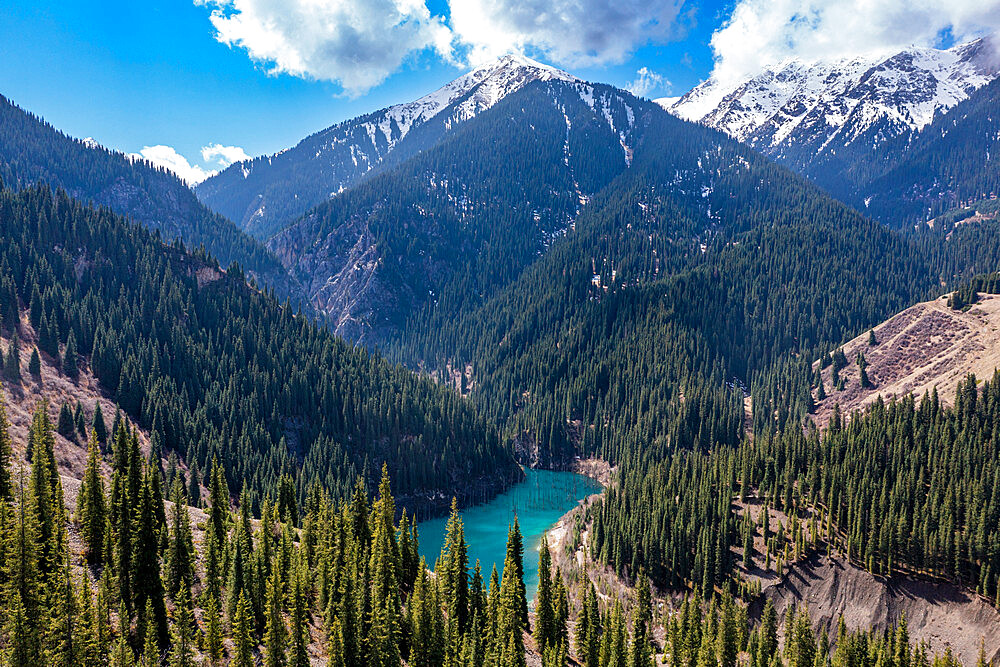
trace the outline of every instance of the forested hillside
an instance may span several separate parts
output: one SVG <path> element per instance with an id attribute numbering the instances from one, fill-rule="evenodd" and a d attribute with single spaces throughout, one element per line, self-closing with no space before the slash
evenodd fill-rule
<path id="1" fill-rule="evenodd" d="M 333 495 L 345 494 L 359 474 L 371 477 L 386 460 L 399 489 L 413 506 L 427 507 L 430 496 L 441 491 L 464 498 L 479 497 L 502 488 L 521 474 L 495 432 L 464 399 L 339 339 L 279 303 L 271 293 L 249 288 L 238 268 L 224 272 L 207 256 L 185 254 L 178 245 L 164 246 L 156 236 L 104 209 L 95 210 L 42 187 L 0 192 L 0 291 L 7 330 L 20 327 L 16 314 L 24 310 L 42 353 L 66 363 L 87 363 L 108 394 L 149 433 L 159 452 L 176 451 L 183 459 L 205 471 L 215 456 L 226 462 L 231 486 L 244 487 L 254 508 L 285 474 L 297 475 L 300 489 L 318 481 Z"/>
<path id="2" fill-rule="evenodd" d="M 730 547 L 743 544 L 745 523 L 731 505 L 747 449 L 777 433 L 801 431 L 813 407 L 813 375 L 801 358 L 813 359 L 912 303 L 974 272 L 994 268 L 1000 253 L 995 222 L 963 226 L 947 237 L 942 229 L 902 235 L 861 216 L 798 177 L 708 130 L 698 129 L 715 142 L 709 152 L 693 131 L 684 144 L 665 131 L 651 134 L 636 148 L 634 163 L 583 209 L 571 230 L 508 285 L 482 301 L 442 298 L 426 306 L 385 349 L 390 355 L 448 377 L 462 369 L 461 384 L 529 462 L 563 466 L 575 456 L 597 456 L 619 465 L 617 479 L 595 519 L 593 555 L 630 580 L 644 568 L 659 586 L 693 586 L 707 595 L 718 588 L 736 590 Z M 689 190 L 675 183 L 680 165 L 700 165 Z"/>
<path id="3" fill-rule="evenodd" d="M 0 95 L 0 177 L 8 187 L 18 188 L 37 183 L 47 183 L 51 188 L 63 188 L 74 198 L 109 208 L 159 232 L 168 241 L 180 238 L 190 248 L 203 247 L 226 266 L 235 261 L 262 282 L 275 287 L 283 295 L 300 300 L 301 294 L 279 263 L 260 243 L 245 234 L 229 220 L 208 210 L 176 175 L 143 160 L 130 158 L 97 145 L 69 137 L 36 116 L 21 109 Z"/>
<path id="4" fill-rule="evenodd" d="M 470 567 L 461 517 L 453 507 L 444 544 L 432 573 L 418 553 L 418 536 L 405 511 L 399 521 L 385 468 L 373 503 L 360 483 L 347 499 L 333 499 L 315 484 L 301 504 L 284 494 L 273 494 L 262 501 L 259 521 L 253 517 L 245 491 L 234 508 L 222 466 L 214 460 L 205 481 L 210 490 L 206 503 L 189 497 L 179 476 L 165 494 L 158 459 L 146 459 L 131 428 L 119 421 L 103 448 L 95 429 L 88 431 L 88 464 L 74 508 L 67 506 L 54 462 L 53 427 L 43 405 L 35 414 L 26 445 L 29 461 L 15 460 L 6 419 L 0 402 L 0 580 L 5 592 L 0 607 L 2 664 L 23 667 L 48 665 L 173 666 L 213 665 L 291 667 L 441 666 L 446 665 L 523 667 L 528 663 L 559 667 L 572 655 L 585 667 L 649 666 L 669 656 L 671 664 L 734 666 L 741 651 L 757 666 L 785 660 L 790 664 L 881 664 L 892 659 L 919 667 L 930 665 L 927 646 L 910 641 L 905 620 L 888 634 L 839 627 L 832 650 L 830 635 L 813 633 L 806 609 L 789 609 L 784 621 L 784 641 L 779 645 L 779 617 L 768 603 L 756 628 L 750 625 L 746 610 L 727 593 L 707 604 L 696 593 L 668 618 L 656 613 L 648 579 L 640 577 L 635 601 L 627 611 L 621 600 L 600 602 L 592 584 L 564 580 L 544 541 L 538 554 L 539 593 L 529 615 L 523 579 L 526 566 L 523 540 L 516 520 L 509 529 L 504 567 L 486 576 L 478 562 Z M 935 666 L 952 667 L 958 661 L 948 652 L 934 660 Z M 580 604 L 569 604 L 571 586 Z M 110 463 L 109 481 L 101 470 Z"/>

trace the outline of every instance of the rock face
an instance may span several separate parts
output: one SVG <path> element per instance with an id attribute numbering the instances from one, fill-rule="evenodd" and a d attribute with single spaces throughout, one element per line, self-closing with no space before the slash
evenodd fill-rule
<path id="1" fill-rule="evenodd" d="M 790 567 L 785 577 L 775 584 L 764 589 L 762 599 L 755 603 L 750 611 L 759 617 L 765 599 L 772 599 L 780 619 L 790 605 L 807 604 L 814 628 L 826 630 L 835 640 L 838 620 L 842 615 L 849 629 L 870 628 L 883 631 L 897 623 L 905 613 L 911 642 L 927 641 L 931 652 L 942 654 L 949 647 L 962 664 L 975 664 L 982 640 L 988 662 L 995 663 L 1000 657 L 1000 613 L 983 599 L 950 583 L 927 581 L 898 575 L 890 578 L 877 577 L 838 556 L 815 556 Z"/>
<path id="2" fill-rule="evenodd" d="M 254 236 L 266 240 L 296 217 L 354 184 L 367 175 L 399 163 L 436 142 L 452 129 L 495 105 L 499 101 L 534 81 L 577 81 L 569 74 L 521 56 L 507 56 L 495 63 L 477 68 L 418 100 L 393 106 L 337 124 L 308 137 L 294 147 L 276 154 L 234 164 L 197 186 L 196 193 L 205 204 L 233 220 Z"/>
<path id="3" fill-rule="evenodd" d="M 673 114 L 717 128 L 771 156 L 784 160 L 799 170 L 809 172 L 809 166 L 826 156 L 859 150 L 869 151 L 893 137 L 922 130 L 939 114 L 946 112 L 995 78 L 1000 68 L 994 44 L 983 38 L 946 50 L 914 47 L 894 54 L 829 61 L 788 60 L 740 81 L 723 83 L 710 78 L 680 98 L 659 100 Z"/>

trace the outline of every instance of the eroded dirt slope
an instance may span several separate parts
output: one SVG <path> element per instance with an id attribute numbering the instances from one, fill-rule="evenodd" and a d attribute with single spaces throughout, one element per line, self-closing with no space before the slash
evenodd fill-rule
<path id="1" fill-rule="evenodd" d="M 1000 613 L 983 599 L 952 584 L 931 582 L 898 576 L 888 579 L 877 577 L 840 557 L 815 555 L 791 567 L 780 581 L 764 589 L 763 596 L 773 601 L 781 619 L 789 605 L 807 603 L 814 627 L 828 629 L 831 639 L 835 639 L 838 619 L 842 614 L 849 629 L 868 628 L 884 629 L 896 624 L 905 613 L 911 641 L 926 641 L 932 652 L 943 653 L 947 647 L 965 664 L 976 664 L 981 640 L 984 644 L 988 661 L 994 664 L 1000 659 Z M 759 614 L 761 604 L 755 611 Z"/>
<path id="2" fill-rule="evenodd" d="M 992 376 L 995 369 L 1000 368 L 1000 295 L 980 294 L 980 301 L 964 312 L 949 309 L 946 297 L 917 304 L 899 313 L 875 328 L 876 344 L 870 346 L 867 332 L 845 344 L 843 349 L 849 365 L 839 373 L 847 381 L 842 391 L 833 390 L 831 379 L 832 367 L 827 367 L 822 373 L 827 398 L 818 402 L 814 418 L 819 427 L 825 426 L 835 403 L 839 403 L 842 413 L 846 415 L 873 402 L 880 394 L 885 400 L 913 393 L 918 397 L 936 387 L 941 399 L 950 404 L 953 400 L 957 384 L 971 372 L 981 380 Z M 868 362 L 867 373 L 874 387 L 865 389 L 859 384 L 860 374 L 856 359 L 860 351 Z"/>

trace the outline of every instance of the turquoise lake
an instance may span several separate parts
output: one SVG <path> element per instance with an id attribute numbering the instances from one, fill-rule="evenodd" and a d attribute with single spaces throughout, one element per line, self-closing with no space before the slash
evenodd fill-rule
<path id="1" fill-rule="evenodd" d="M 537 588 L 538 551 L 542 535 L 585 497 L 601 491 L 603 487 L 595 480 L 577 473 L 526 469 L 526 479 L 485 504 L 466 508 L 461 511 L 468 548 L 470 577 L 477 559 L 481 562 L 484 586 L 488 586 L 491 569 L 494 563 L 501 575 L 505 556 L 508 527 L 517 515 L 524 540 L 524 559 L 525 583 L 529 605 Z M 438 557 L 444 540 L 447 517 L 441 517 L 418 523 L 420 552 L 432 569 Z"/>

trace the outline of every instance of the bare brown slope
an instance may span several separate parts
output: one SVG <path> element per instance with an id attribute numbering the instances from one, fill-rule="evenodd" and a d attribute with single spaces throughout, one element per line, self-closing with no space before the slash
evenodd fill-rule
<path id="1" fill-rule="evenodd" d="M 876 344 L 870 347 L 868 332 L 842 346 L 849 365 L 839 373 L 847 381 L 843 391 L 834 391 L 831 382 L 831 367 L 821 372 L 828 397 L 818 402 L 814 418 L 819 427 L 826 426 L 834 404 L 839 404 L 842 412 L 846 415 L 871 403 L 880 395 L 886 400 L 911 394 L 918 396 L 937 387 L 940 398 L 949 403 L 953 400 L 957 384 L 971 372 L 981 379 L 990 377 L 1000 365 L 1000 296 L 980 294 L 980 301 L 965 312 L 949 309 L 946 297 L 917 304 L 899 313 L 875 328 Z M 856 360 L 859 351 L 863 353 L 869 365 L 866 369 L 874 388 L 867 389 L 860 386 L 859 371 Z"/>
<path id="2" fill-rule="evenodd" d="M 948 646 L 963 664 L 970 665 L 976 662 L 981 641 L 983 641 L 988 661 L 995 664 L 1000 658 L 1000 613 L 983 599 L 952 584 L 931 582 L 903 577 L 883 578 L 875 576 L 838 556 L 827 557 L 813 556 L 800 563 L 790 566 L 785 576 L 777 583 L 764 589 L 763 596 L 773 601 L 780 617 L 791 604 L 807 603 L 814 628 L 827 630 L 834 640 L 839 617 L 843 616 L 848 629 L 871 628 L 883 630 L 895 625 L 905 613 L 911 641 L 926 641 L 932 654 L 943 654 Z"/>

